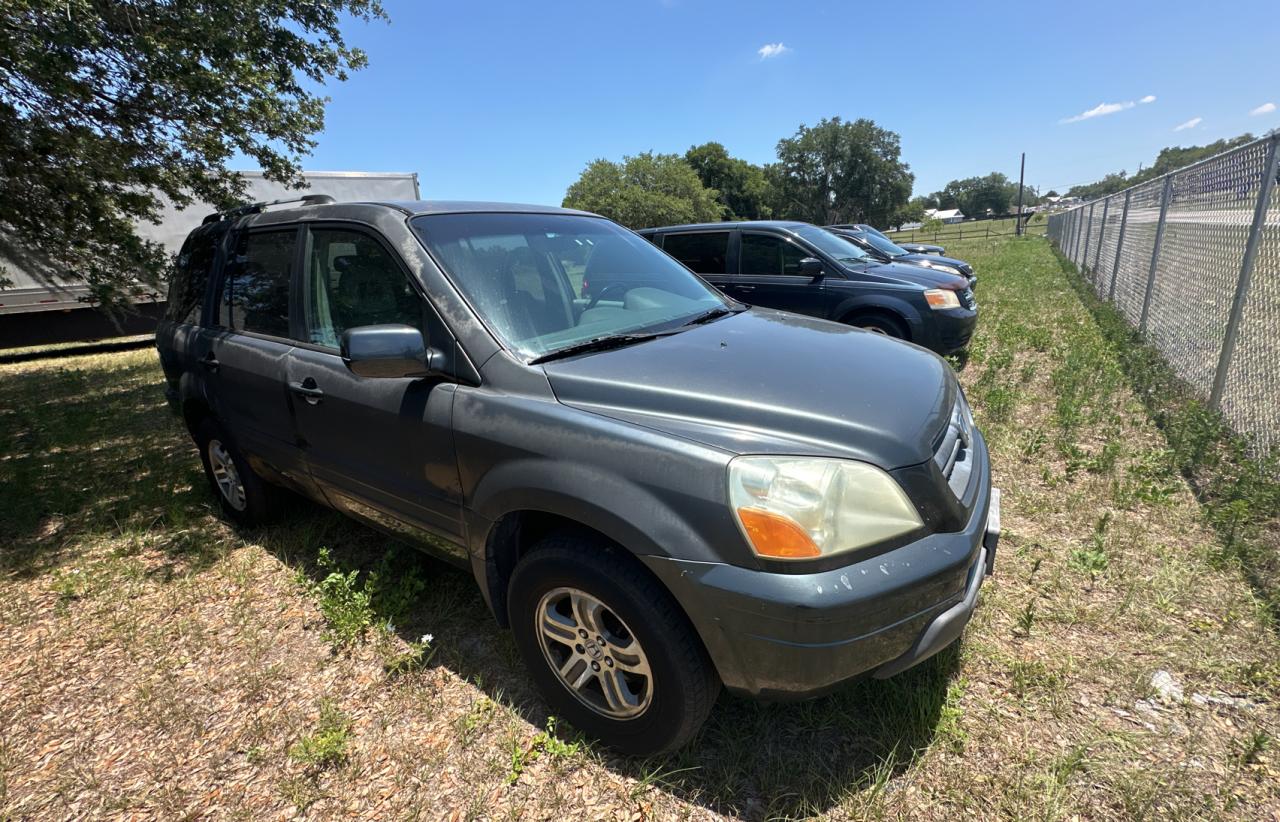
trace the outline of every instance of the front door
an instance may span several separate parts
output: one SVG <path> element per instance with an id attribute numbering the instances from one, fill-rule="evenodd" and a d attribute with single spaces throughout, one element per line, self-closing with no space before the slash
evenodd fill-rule
<path id="1" fill-rule="evenodd" d="M 298 436 L 311 477 L 334 506 L 371 523 L 414 540 L 453 560 L 466 561 L 461 524 L 461 493 L 451 427 L 455 385 L 446 381 L 402 378 L 361 378 L 350 372 L 339 355 L 341 333 L 353 327 L 383 324 L 407 324 L 423 331 L 428 344 L 451 351 L 453 344 L 395 253 L 371 232 L 347 226 L 314 226 L 306 232 L 302 294 L 303 339 L 288 356 L 287 373 Z"/>
<path id="2" fill-rule="evenodd" d="M 734 297 L 750 304 L 824 318 L 829 315 L 828 296 L 823 278 L 802 274 L 800 260 L 814 255 L 791 239 L 778 235 L 743 231 L 741 236 L 740 269 L 730 292 Z"/>
<path id="3" fill-rule="evenodd" d="M 664 235 L 662 249 L 722 291 L 730 293 L 733 277 L 728 266 L 731 231 L 702 231 Z"/>

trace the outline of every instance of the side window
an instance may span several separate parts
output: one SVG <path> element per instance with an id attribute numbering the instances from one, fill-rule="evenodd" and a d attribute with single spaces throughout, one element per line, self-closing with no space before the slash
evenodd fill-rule
<path id="1" fill-rule="evenodd" d="M 807 256 L 802 249 L 780 237 L 772 235 L 744 233 L 742 237 L 740 271 L 742 275 L 800 275 L 800 260 Z"/>
<path id="2" fill-rule="evenodd" d="M 222 285 L 221 324 L 231 330 L 252 332 L 284 338 L 289 337 L 289 290 L 296 245 L 296 229 L 245 233 L 239 237 Z"/>
<path id="3" fill-rule="evenodd" d="M 307 259 L 306 335 L 311 343 L 337 349 L 343 332 L 356 327 L 383 324 L 406 324 L 424 331 L 422 300 L 396 261 L 380 244 L 367 234 L 346 229 L 319 228 L 311 230 Z"/>
<path id="4" fill-rule="evenodd" d="M 223 234 L 206 232 L 189 237 L 179 253 L 172 274 L 166 310 L 166 318 L 175 322 L 198 324 L 201 319 L 201 311 L 218 243 Z"/>
<path id="5" fill-rule="evenodd" d="M 701 274 L 723 275 L 727 273 L 727 252 L 730 232 L 707 232 L 705 233 L 677 234 L 667 235 L 664 240 L 663 249 L 695 272 Z"/>

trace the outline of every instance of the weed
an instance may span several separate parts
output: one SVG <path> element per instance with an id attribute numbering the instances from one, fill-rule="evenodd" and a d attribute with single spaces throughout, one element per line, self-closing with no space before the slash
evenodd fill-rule
<path id="1" fill-rule="evenodd" d="M 1265 752 L 1271 743 L 1271 737 L 1266 731 L 1258 729 L 1248 734 L 1240 748 L 1240 752 L 1237 759 L 1240 766 L 1249 766 L 1257 763 L 1261 754 Z"/>
<path id="2" fill-rule="evenodd" d="M 326 622 L 326 639 L 339 647 L 347 647 L 361 640 L 374 622 L 374 614 L 371 604 L 371 595 L 367 588 L 358 584 L 359 570 L 342 571 L 327 548 L 320 548 L 317 559 L 318 566 L 329 573 L 322 579 L 310 585 L 310 589 Z"/>
<path id="3" fill-rule="evenodd" d="M 497 711 L 497 706 L 495 702 L 487 697 L 482 696 L 473 703 L 467 714 L 460 718 L 457 729 L 461 738 L 462 745 L 466 746 L 474 741 L 479 731 L 491 722 Z"/>
<path id="4" fill-rule="evenodd" d="M 346 760 L 351 736 L 350 721 L 331 701 L 326 700 L 321 702 L 321 712 L 316 728 L 309 734 L 301 739 L 290 748 L 289 755 L 292 760 L 312 768 L 323 769 L 337 765 Z"/>
<path id="5" fill-rule="evenodd" d="M 1019 614 L 1016 621 L 1014 632 L 1016 636 L 1026 637 L 1030 637 L 1036 617 L 1036 601 L 1032 598 Z"/>
<path id="6" fill-rule="evenodd" d="M 419 640 L 408 643 L 408 649 L 402 652 L 390 653 L 384 656 L 384 671 L 391 677 L 402 676 L 426 668 L 438 649 L 433 645 L 434 637 L 430 634 L 425 634 Z"/>
<path id="7" fill-rule="evenodd" d="M 959 704 L 965 693 L 967 682 L 962 679 L 958 679 L 948 684 L 945 698 L 941 706 L 936 731 L 937 736 L 953 753 L 962 754 L 968 739 L 968 735 L 961 722 L 965 710 Z"/>
<path id="8" fill-rule="evenodd" d="M 1095 526 L 1087 547 L 1073 550 L 1070 556 L 1069 564 L 1075 569 L 1088 574 L 1091 586 L 1096 580 L 1097 576 L 1107 570 L 1109 561 L 1105 546 L 1106 532 L 1111 519 L 1111 512 L 1107 511 L 1100 517 Z"/>

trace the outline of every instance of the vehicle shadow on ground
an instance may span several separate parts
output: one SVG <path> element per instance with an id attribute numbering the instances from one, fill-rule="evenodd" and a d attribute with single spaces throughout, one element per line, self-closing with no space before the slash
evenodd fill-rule
<path id="1" fill-rule="evenodd" d="M 960 659 L 956 646 L 891 680 L 859 679 L 820 699 L 791 703 L 764 703 L 723 692 L 702 732 L 685 749 L 657 758 L 620 757 L 599 744 L 591 743 L 591 757 L 617 773 L 639 781 L 637 796 L 656 790 L 721 813 L 747 819 L 804 816 L 826 812 L 861 790 L 868 796 L 904 770 L 938 735 L 950 732 L 945 721 L 947 690 Z M 497 626 L 470 573 L 406 550 L 397 558 L 402 573 L 419 574 L 426 584 L 412 606 L 395 619 L 395 632 L 409 643 L 431 633 L 436 653 L 430 665 L 443 667 L 484 690 L 492 700 L 507 705 L 536 728 L 547 727 L 547 707 L 535 691 L 508 632 Z M 287 530 L 308 532 L 311 545 L 342 544 L 342 560 L 368 569 L 380 560 L 376 552 L 354 545 L 370 538 L 368 530 L 302 502 Z M 300 551 L 296 532 L 257 540 L 280 555 L 281 559 L 318 581 L 328 573 L 308 550 Z M 559 735 L 573 739 L 574 729 L 561 725 Z"/>

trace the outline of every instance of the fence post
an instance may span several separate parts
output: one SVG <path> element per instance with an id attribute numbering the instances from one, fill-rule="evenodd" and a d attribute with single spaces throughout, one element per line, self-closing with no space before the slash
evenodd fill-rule
<path id="1" fill-rule="evenodd" d="M 1113 265 L 1111 281 L 1108 296 L 1108 301 L 1114 304 L 1115 289 L 1127 224 L 1127 219 L 1132 189 L 1126 190 L 1121 223 L 1118 236 L 1116 253 Z"/>
<path id="2" fill-rule="evenodd" d="M 1102 214 L 1099 235 L 1097 242 L 1093 267 L 1095 278 L 1098 273 L 1098 269 L 1105 231 L 1111 196 L 1107 196 L 1104 200 L 1104 209 Z"/>
<path id="3" fill-rule="evenodd" d="M 1278 151 L 1280 144 L 1280 132 L 1271 137 L 1255 210 L 1221 350 L 1210 397 L 1210 407 L 1219 411 L 1222 396 L 1250 286 L 1253 268 L 1277 175 Z"/>
<path id="4" fill-rule="evenodd" d="M 1081 254 L 1080 269 L 1082 273 L 1087 273 L 1087 267 L 1088 255 L 1090 244 L 1092 223 L 1094 210 L 1096 206 L 1096 202 L 1090 204 L 1088 216 L 1085 222 L 1083 254 Z"/>
<path id="5" fill-rule="evenodd" d="M 1075 210 L 1075 236 L 1072 245 L 1072 252 L 1071 257 L 1073 262 L 1079 262 L 1078 257 L 1078 252 L 1080 248 L 1081 231 L 1083 227 L 1083 204 Z"/>
<path id="6" fill-rule="evenodd" d="M 1141 333 L 1146 334 L 1150 306 L 1152 299 L 1155 279 L 1165 226 L 1172 182 L 1174 173 L 1170 173 L 1165 179 L 1162 191 L 1161 206 L 1144 299 L 1141 316 L 1139 329 Z"/>

